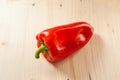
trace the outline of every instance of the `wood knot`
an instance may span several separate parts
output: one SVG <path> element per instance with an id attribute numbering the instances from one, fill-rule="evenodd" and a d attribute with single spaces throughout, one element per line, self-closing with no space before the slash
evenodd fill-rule
<path id="1" fill-rule="evenodd" d="M 2 47 L 3 46 L 7 44 L 4 42 L 1 43 Z"/>
<path id="2" fill-rule="evenodd" d="M 67 80 L 70 80 L 68 77 Z"/>
<path id="3" fill-rule="evenodd" d="M 32 6 L 35 6 L 35 3 L 32 3 Z"/>
<path id="4" fill-rule="evenodd" d="M 60 4 L 60 8 L 61 7 L 64 5 Z"/>

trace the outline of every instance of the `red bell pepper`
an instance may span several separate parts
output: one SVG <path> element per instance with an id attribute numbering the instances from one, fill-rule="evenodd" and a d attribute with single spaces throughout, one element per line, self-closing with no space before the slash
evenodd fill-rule
<path id="1" fill-rule="evenodd" d="M 36 50 L 35 55 L 36 58 L 39 58 L 39 54 L 42 53 L 45 58 L 49 61 L 52 62 L 56 62 L 60 61 L 68 56 L 77 50 L 83 47 L 90 39 L 93 34 L 93 28 L 86 22 L 77 22 L 73 23 L 59 26 L 53 28 L 47 29 L 36 35 L 38 49 Z"/>

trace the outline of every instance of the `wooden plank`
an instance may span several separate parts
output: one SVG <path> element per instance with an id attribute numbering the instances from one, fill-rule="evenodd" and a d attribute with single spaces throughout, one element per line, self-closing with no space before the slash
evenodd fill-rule
<path id="1" fill-rule="evenodd" d="M 0 80 L 118 80 L 120 79 L 119 74 L 120 76 L 120 50 L 119 52 L 120 46 L 120 31 L 119 33 L 120 27 L 120 1 L 118 0 L 0 0 Z M 77 22 L 75 21 L 86 21 L 90 23 L 94 28 L 95 29 L 94 34 L 94 35 L 88 44 L 83 48 L 59 63 L 53 64 L 50 63 L 45 60 L 42 55 L 40 59 L 36 60 L 34 57 L 34 53 L 36 49 L 36 44 L 35 35 L 39 32 L 47 28 L 49 28 L 55 26 L 69 23 L 73 22 Z"/>

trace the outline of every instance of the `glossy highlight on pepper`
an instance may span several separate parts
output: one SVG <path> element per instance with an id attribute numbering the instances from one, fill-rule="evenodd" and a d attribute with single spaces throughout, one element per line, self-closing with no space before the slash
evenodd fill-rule
<path id="1" fill-rule="evenodd" d="M 93 27 L 91 27 L 91 25 L 86 22 L 75 22 L 73 23 L 67 24 L 47 29 L 41 32 L 36 35 L 37 42 L 37 46 L 38 48 L 35 53 L 35 57 L 38 58 L 39 58 L 39 54 L 42 53 L 45 58 L 50 62 L 56 62 L 60 61 L 64 59 L 71 54 L 86 45 L 92 36 L 93 34 Z"/>

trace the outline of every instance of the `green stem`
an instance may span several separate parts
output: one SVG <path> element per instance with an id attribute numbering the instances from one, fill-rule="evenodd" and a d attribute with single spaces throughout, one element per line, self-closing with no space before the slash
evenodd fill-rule
<path id="1" fill-rule="evenodd" d="M 47 53 L 48 52 L 48 48 L 47 47 L 44 43 L 45 42 L 42 42 L 40 47 L 36 50 L 35 54 L 35 58 L 39 58 L 39 54 L 43 51 Z"/>

